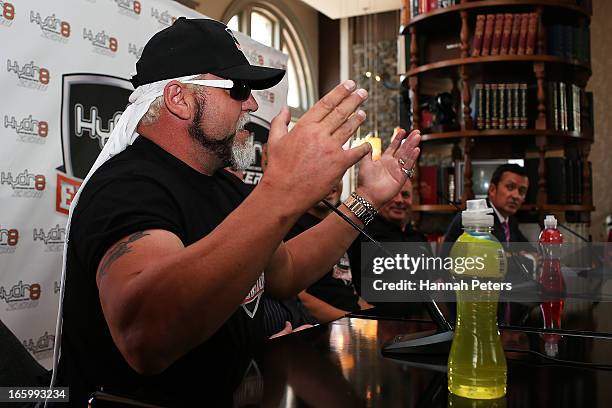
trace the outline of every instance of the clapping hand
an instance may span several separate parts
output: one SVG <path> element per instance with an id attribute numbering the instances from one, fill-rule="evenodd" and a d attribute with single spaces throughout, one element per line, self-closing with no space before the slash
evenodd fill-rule
<path id="1" fill-rule="evenodd" d="M 369 201 L 375 208 L 379 208 L 398 193 L 405 182 L 412 172 L 420 151 L 418 146 L 421 141 L 420 130 L 414 130 L 408 135 L 402 128 L 377 162 L 373 161 L 370 154 L 366 155 L 360 162 L 357 193 Z"/>

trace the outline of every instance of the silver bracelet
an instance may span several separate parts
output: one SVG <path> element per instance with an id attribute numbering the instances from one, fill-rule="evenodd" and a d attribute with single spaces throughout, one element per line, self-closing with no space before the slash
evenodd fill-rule
<path id="1" fill-rule="evenodd" d="M 360 196 L 354 191 L 343 203 L 360 221 L 367 225 L 373 220 L 377 213 L 377 211 L 371 203 L 364 198 Z"/>

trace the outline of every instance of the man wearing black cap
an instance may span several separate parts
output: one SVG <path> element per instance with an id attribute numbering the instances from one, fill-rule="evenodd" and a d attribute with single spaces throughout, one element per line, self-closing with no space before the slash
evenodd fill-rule
<path id="1" fill-rule="evenodd" d="M 191 381 L 204 382 L 200 376 L 204 367 L 238 367 L 237 356 L 264 338 L 259 301 L 263 292 L 280 299 L 293 296 L 325 274 L 358 234 L 338 216 L 328 217 L 317 226 L 283 244 L 282 239 L 299 216 L 325 196 L 350 166 L 361 160 L 359 187 L 341 209 L 357 223 L 368 223 L 377 208 L 398 192 L 418 154 L 419 133 L 400 134 L 378 162 L 371 161 L 369 144 L 343 151 L 343 145 L 366 117 L 358 108 L 368 95 L 352 81 L 343 82 L 308 111 L 289 133 L 287 127 L 291 115 L 285 107 L 272 122 L 268 144 L 268 169 L 258 186 L 247 197 L 241 182 L 222 169 L 227 165 L 242 166 L 249 164 L 248 132 L 241 130 L 247 114 L 259 108 L 249 90 L 267 88 L 279 82 L 285 71 L 249 65 L 230 29 L 216 21 L 179 19 L 174 25 L 154 35 L 144 48 L 133 82 L 136 88 L 127 108 L 74 199 L 69 217 L 65 261 L 61 356 L 55 385 L 71 385 L 71 402 L 101 386 L 121 385 L 122 389 L 156 389 L 177 384 L 188 388 Z M 216 373 L 216 380 L 225 380 L 222 374 Z"/>

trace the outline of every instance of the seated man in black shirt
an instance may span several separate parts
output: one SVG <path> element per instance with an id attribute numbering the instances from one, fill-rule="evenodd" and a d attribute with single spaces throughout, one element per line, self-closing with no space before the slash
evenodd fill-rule
<path id="1" fill-rule="evenodd" d="M 327 194 L 349 167 L 360 161 L 360 178 L 354 199 L 340 209 L 362 226 L 380 206 L 398 192 L 418 154 L 419 133 L 400 133 L 378 161 L 372 161 L 368 143 L 346 151 L 342 147 L 366 117 L 359 107 L 368 95 L 351 80 L 340 84 L 313 106 L 289 132 L 290 113 L 285 107 L 273 121 L 268 139 L 268 166 L 263 179 L 247 197 L 242 182 L 222 169 L 231 164 L 241 167 L 250 164 L 253 153 L 245 142 L 250 134 L 241 128 L 258 106 L 249 90 L 268 88 L 282 80 L 283 70 L 251 66 L 230 30 L 219 21 L 181 19 L 152 37 L 144 48 L 132 81 L 135 87 L 127 107 L 72 203 L 67 231 L 61 333 L 61 354 L 54 385 L 70 386 L 70 401 L 84 401 L 84 396 L 100 386 L 120 385 L 124 389 L 156 389 L 176 385 L 193 392 L 203 371 L 232 367 L 234 357 L 265 338 L 259 304 L 263 292 L 280 299 L 293 296 L 326 274 L 358 234 L 338 216 L 332 216 L 284 244 L 283 237 L 302 214 Z"/>
<path id="2" fill-rule="evenodd" d="M 352 283 L 352 273 L 348 255 L 344 254 L 326 274 L 297 296 L 312 316 L 322 323 L 337 319 L 349 313 L 358 311 L 369 306 L 366 302 L 358 296 Z M 332 212 L 323 202 L 319 202 L 304 214 L 291 229 L 285 238 L 290 239 L 317 225 Z M 333 205 L 339 205 L 342 188 L 342 182 L 330 191 L 325 199 Z"/>
<path id="3" fill-rule="evenodd" d="M 397 194 L 390 200 L 381 207 L 373 222 L 366 227 L 365 231 L 375 239 L 380 242 L 420 242 L 424 244 L 418 246 L 426 254 L 431 254 L 431 249 L 424 234 L 414 229 L 410 223 L 409 216 L 412 204 L 412 191 L 413 187 L 410 179 L 407 179 Z M 357 293 L 361 294 L 361 242 L 370 242 L 364 235 L 360 235 L 358 239 L 349 248 L 348 253 L 353 273 L 353 281 L 357 290 Z"/>

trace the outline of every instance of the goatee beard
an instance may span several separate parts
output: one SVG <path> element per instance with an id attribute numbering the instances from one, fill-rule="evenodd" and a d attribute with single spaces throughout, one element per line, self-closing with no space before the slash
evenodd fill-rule
<path id="1" fill-rule="evenodd" d="M 254 163 L 256 155 L 252 136 L 239 143 L 234 143 L 235 136 L 239 133 L 250 120 L 250 115 L 247 113 L 243 114 L 239 119 L 234 133 L 222 139 L 214 139 L 205 134 L 200 126 L 202 113 L 202 102 L 198 96 L 196 103 L 196 114 L 191 124 L 188 129 L 190 136 L 199 143 L 202 147 L 215 155 L 219 160 L 223 167 L 231 167 L 237 170 L 244 170 Z"/>

